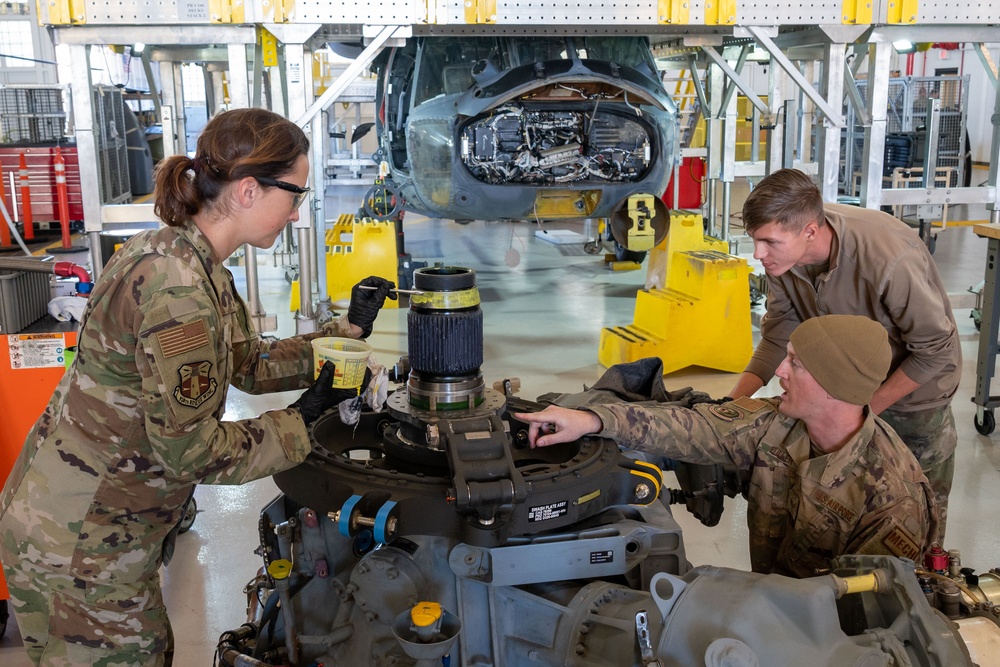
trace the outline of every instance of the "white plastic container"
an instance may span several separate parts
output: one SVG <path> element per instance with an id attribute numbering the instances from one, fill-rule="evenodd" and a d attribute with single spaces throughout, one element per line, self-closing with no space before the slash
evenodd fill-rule
<path id="1" fill-rule="evenodd" d="M 346 338 L 334 337 L 320 337 L 312 340 L 315 374 L 317 378 L 326 361 L 331 361 L 335 367 L 333 386 L 337 388 L 353 388 L 358 387 L 362 384 L 367 366 L 367 361 L 372 351 L 372 347 L 364 341 Z"/>

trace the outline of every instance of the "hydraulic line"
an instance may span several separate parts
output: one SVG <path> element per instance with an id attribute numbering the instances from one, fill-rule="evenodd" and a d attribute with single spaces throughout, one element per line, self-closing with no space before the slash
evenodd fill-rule
<path id="1" fill-rule="evenodd" d="M 43 258 L 11 257 L 9 258 L 0 258 L 0 269 L 46 273 L 52 273 L 61 277 L 74 277 L 78 279 L 78 292 L 86 294 L 91 291 L 92 285 L 89 273 L 82 267 L 70 262 L 53 262 Z"/>

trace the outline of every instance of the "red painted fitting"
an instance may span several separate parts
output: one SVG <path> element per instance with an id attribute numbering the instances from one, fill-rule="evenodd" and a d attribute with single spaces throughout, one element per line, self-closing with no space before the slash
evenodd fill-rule
<path id="1" fill-rule="evenodd" d="M 89 274 L 84 268 L 71 262 L 55 262 L 53 272 L 60 277 L 76 277 L 80 282 L 89 283 L 91 282 Z"/>
<path id="2" fill-rule="evenodd" d="M 925 569 L 936 572 L 942 573 L 947 572 L 949 564 L 949 557 L 947 552 L 943 550 L 939 544 L 934 543 L 925 555 L 924 560 Z"/>
<path id="3" fill-rule="evenodd" d="M 93 288 L 93 284 L 88 272 L 82 267 L 70 262 L 56 262 L 53 266 L 53 273 L 62 277 L 75 277 L 78 279 L 77 286 L 77 295 L 82 296 L 89 296 Z"/>

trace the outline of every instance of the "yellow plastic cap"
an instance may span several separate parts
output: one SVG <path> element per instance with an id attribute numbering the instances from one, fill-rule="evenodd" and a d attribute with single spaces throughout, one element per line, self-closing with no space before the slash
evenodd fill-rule
<path id="1" fill-rule="evenodd" d="M 442 617 L 442 609 L 440 603 L 425 601 L 420 602 L 411 609 L 411 618 L 415 626 L 420 627 L 427 627 L 437 622 Z"/>
<path id="2" fill-rule="evenodd" d="M 277 559 L 269 564 L 267 569 L 268 573 L 272 578 L 280 580 L 288 577 L 292 568 L 292 563 L 285 559 Z"/>

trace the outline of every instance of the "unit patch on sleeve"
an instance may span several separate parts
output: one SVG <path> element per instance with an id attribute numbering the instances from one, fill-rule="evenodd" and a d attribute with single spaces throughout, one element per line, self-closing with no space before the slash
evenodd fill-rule
<path id="1" fill-rule="evenodd" d="M 198 361 L 181 365 L 178 370 L 180 381 L 179 385 L 174 388 L 173 395 L 176 400 L 183 405 L 193 408 L 199 407 L 217 391 L 217 381 L 209 376 L 213 364 L 208 361 Z"/>
<path id="2" fill-rule="evenodd" d="M 156 334 L 158 343 L 165 358 L 170 358 L 201 347 L 210 345 L 204 320 L 198 320 L 190 323 L 176 326 L 164 330 Z"/>
<path id="3" fill-rule="evenodd" d="M 709 412 L 720 419 L 730 422 L 740 419 L 745 415 L 740 409 L 731 406 L 732 402 L 728 402 L 723 404 L 713 405 L 708 408 Z"/>

